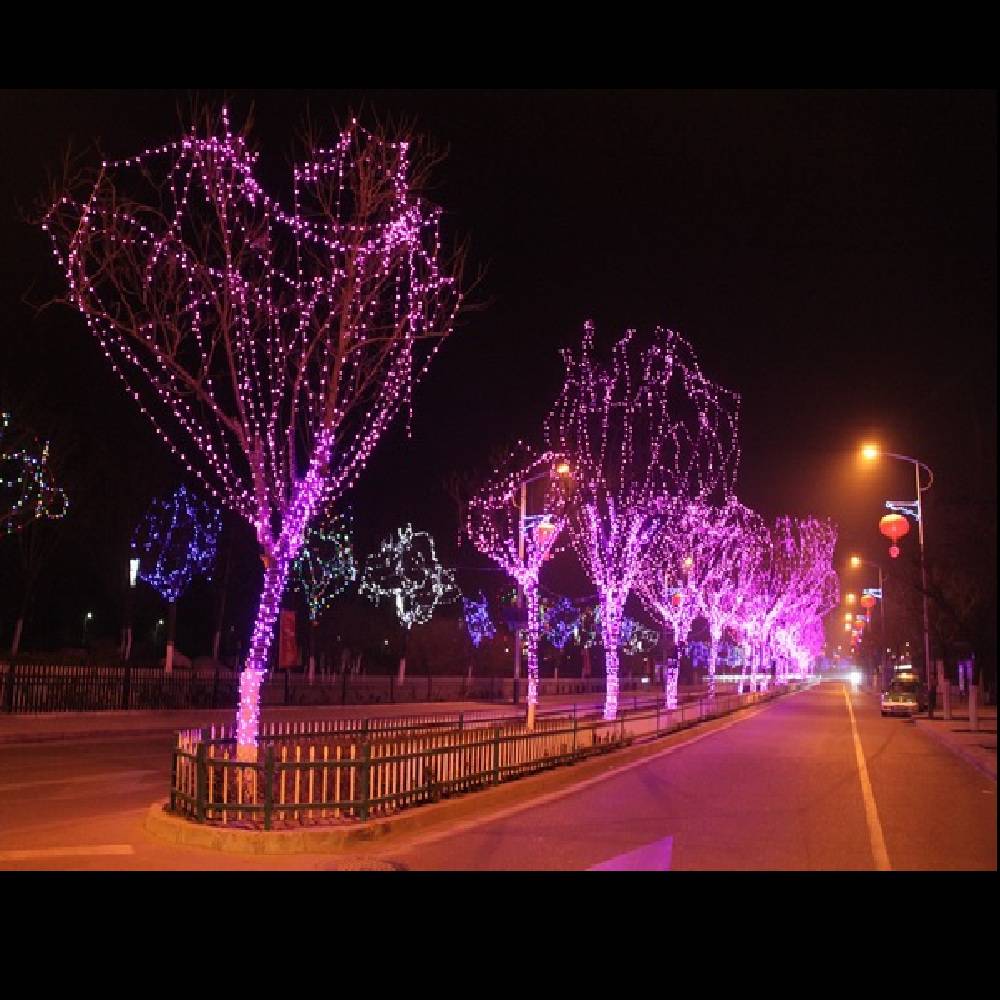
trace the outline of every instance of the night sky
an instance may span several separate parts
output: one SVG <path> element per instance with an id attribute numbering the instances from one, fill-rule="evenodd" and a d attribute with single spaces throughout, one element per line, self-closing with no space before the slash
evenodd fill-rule
<path id="1" fill-rule="evenodd" d="M 439 537 L 446 552 L 463 566 L 485 565 L 467 549 L 454 555 L 455 511 L 442 485 L 449 472 L 482 469 L 491 450 L 518 437 L 540 442 L 541 422 L 560 389 L 561 347 L 577 346 L 585 319 L 593 319 L 605 349 L 627 328 L 675 328 L 693 343 L 707 377 L 743 394 L 739 498 L 768 517 L 784 513 L 829 516 L 841 526 L 840 554 L 857 549 L 872 559 L 886 547 L 875 528 L 885 497 L 913 495 L 909 466 L 890 462 L 876 475 L 858 473 L 855 446 L 865 435 L 930 464 L 936 473 L 933 502 L 969 503 L 969 517 L 996 522 L 995 94 L 987 92 L 696 92 L 235 91 L 225 94 L 237 123 L 254 104 L 254 132 L 268 177 L 283 178 L 297 126 L 307 114 L 334 131 L 334 114 L 407 118 L 450 152 L 436 172 L 433 199 L 445 209 L 445 236 L 471 240 L 470 272 L 485 269 L 473 297 L 480 307 L 464 315 L 418 390 L 410 439 L 400 422 L 381 444 L 351 500 L 363 553 L 386 531 L 408 520 Z M 180 471 L 125 396 L 78 315 L 61 306 L 38 312 L 30 305 L 58 292 L 60 279 L 43 232 L 24 222 L 70 142 L 78 150 L 97 140 L 108 157 L 128 156 L 178 135 L 188 92 L 8 92 L 0 95 L 4 145 L 0 191 L 0 404 L 9 392 L 27 399 L 43 431 L 68 431 L 77 463 L 99 471 L 109 493 L 124 488 L 137 464 L 165 490 L 179 482 Z M 107 589 L 80 541 L 66 541 L 48 586 L 59 615 L 73 615 Z M 12 613 L 0 606 L 0 643 L 8 643 Z"/>

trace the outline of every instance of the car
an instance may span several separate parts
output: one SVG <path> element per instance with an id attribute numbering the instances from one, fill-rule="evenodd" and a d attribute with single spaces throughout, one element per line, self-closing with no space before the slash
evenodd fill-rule
<path id="1" fill-rule="evenodd" d="M 920 683 L 916 678 L 908 677 L 896 677 L 890 684 L 889 688 L 881 696 L 881 713 L 883 717 L 891 715 L 911 716 L 917 712 L 926 708 L 926 695 Z"/>

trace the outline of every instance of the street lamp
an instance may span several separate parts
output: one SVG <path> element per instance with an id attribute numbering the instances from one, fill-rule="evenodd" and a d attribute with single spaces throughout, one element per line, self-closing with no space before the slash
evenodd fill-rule
<path id="1" fill-rule="evenodd" d="M 845 595 L 845 603 L 848 605 L 853 605 L 857 600 L 857 595 L 853 593 L 849 593 Z"/>
<path id="2" fill-rule="evenodd" d="M 881 640 L 883 644 L 885 640 L 885 595 L 883 571 L 880 564 L 865 560 L 856 554 L 850 556 L 849 563 L 851 569 L 858 569 L 864 566 L 875 568 L 878 573 L 878 584 L 879 590 L 877 595 L 880 608 L 880 618 Z M 884 674 L 885 660 L 880 654 L 880 659 Z"/>
<path id="3" fill-rule="evenodd" d="M 916 494 L 915 502 L 886 501 L 886 509 L 905 512 L 917 521 L 920 553 L 925 664 L 925 681 L 931 686 L 931 667 L 929 633 L 929 618 L 925 553 L 924 522 L 922 507 L 922 493 L 930 489 L 933 484 L 933 471 L 924 463 L 911 457 L 895 453 L 883 453 L 886 457 L 911 463 L 914 467 Z M 875 461 L 880 457 L 880 451 L 875 444 L 865 444 L 861 450 L 862 460 Z M 921 469 L 927 470 L 928 478 L 927 486 L 921 485 Z"/>
<path id="4" fill-rule="evenodd" d="M 530 483 L 554 476 L 564 479 L 570 478 L 572 472 L 570 464 L 564 460 L 560 460 L 549 470 L 523 480 L 520 489 L 520 505 L 518 523 L 518 559 L 522 566 L 524 559 L 525 529 L 527 518 L 527 488 Z M 515 631 L 514 676 L 515 680 L 515 702 L 518 698 L 517 688 L 519 683 L 522 651 L 521 630 L 519 626 Z M 519 582 L 517 588 L 517 607 L 521 613 L 524 609 L 524 592 Z M 533 706 L 529 706 L 530 717 L 529 724 L 533 724 Z"/>

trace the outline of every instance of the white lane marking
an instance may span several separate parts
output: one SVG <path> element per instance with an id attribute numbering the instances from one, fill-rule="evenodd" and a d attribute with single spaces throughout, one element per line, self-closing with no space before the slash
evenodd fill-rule
<path id="1" fill-rule="evenodd" d="M 891 867 L 878 814 L 877 808 L 867 769 L 866 763 L 855 720 L 848 685 L 845 683 L 843 690 L 849 714 L 857 765 L 864 803 L 866 818 L 876 870 L 883 871 L 891 871 Z"/>
<path id="2" fill-rule="evenodd" d="M 100 845 L 61 847 L 38 849 L 0 851 L 0 861 L 11 861 L 28 860 L 58 857 L 109 856 L 116 856 L 133 855 L 135 852 L 133 846 L 126 844 Z"/>
<path id="3" fill-rule="evenodd" d="M 568 786 L 502 809 L 410 839 L 402 835 L 398 846 L 387 846 L 371 853 L 374 857 L 404 855 L 412 850 L 458 834 L 467 832 L 478 827 L 563 798 L 572 795 L 598 783 L 654 761 L 723 731 L 739 723 L 751 719 L 779 702 L 770 702 L 740 714 L 724 724 L 637 760 Z"/>
<path id="4" fill-rule="evenodd" d="M 669 836 L 612 858 L 592 867 L 587 871 L 669 871 L 671 866 L 672 846 L 673 837 Z"/>

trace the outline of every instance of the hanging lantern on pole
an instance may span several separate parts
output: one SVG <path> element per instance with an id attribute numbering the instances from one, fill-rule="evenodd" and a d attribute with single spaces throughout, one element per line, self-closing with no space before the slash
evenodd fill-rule
<path id="1" fill-rule="evenodd" d="M 889 551 L 890 557 L 894 559 L 901 553 L 897 542 L 906 535 L 910 529 L 909 523 L 906 518 L 899 514 L 893 513 L 881 518 L 879 524 L 880 533 L 893 541 Z"/>
<path id="2" fill-rule="evenodd" d="M 861 598 L 860 605 L 867 610 L 869 610 L 875 606 L 876 602 L 876 598 L 871 594 L 864 594 Z"/>

